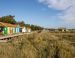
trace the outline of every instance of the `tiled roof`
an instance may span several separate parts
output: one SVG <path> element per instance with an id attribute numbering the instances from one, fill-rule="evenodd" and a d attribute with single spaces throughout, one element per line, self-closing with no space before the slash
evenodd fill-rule
<path id="1" fill-rule="evenodd" d="M 11 27 L 15 27 L 18 26 L 13 24 L 7 23 L 0 22 L 0 26 Z"/>

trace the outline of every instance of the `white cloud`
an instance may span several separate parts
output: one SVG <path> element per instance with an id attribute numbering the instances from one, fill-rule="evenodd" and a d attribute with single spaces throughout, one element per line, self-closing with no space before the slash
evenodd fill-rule
<path id="1" fill-rule="evenodd" d="M 64 11 L 62 12 L 64 13 L 60 13 L 62 14 L 58 16 L 59 18 L 63 20 L 67 23 L 75 23 L 75 6 L 71 6 L 70 8 Z"/>
<path id="2" fill-rule="evenodd" d="M 60 10 L 66 9 L 67 8 L 71 5 L 72 1 L 70 0 L 39 0 L 40 3 L 44 3 L 45 4 L 49 6 L 47 7 L 54 8 Z"/>
<path id="3" fill-rule="evenodd" d="M 57 10 L 62 10 L 64 12 L 60 13 L 60 15 L 57 14 L 57 17 L 61 19 L 65 22 L 70 24 L 71 23 L 75 23 L 75 0 L 39 0 L 40 3 L 42 3 L 46 4 L 49 8 L 53 8 Z"/>

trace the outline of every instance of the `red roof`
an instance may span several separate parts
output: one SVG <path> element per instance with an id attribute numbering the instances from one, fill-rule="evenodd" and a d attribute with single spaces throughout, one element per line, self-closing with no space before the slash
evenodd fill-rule
<path id="1" fill-rule="evenodd" d="M 0 26 L 5 27 L 15 27 L 18 26 L 13 24 L 7 23 L 0 22 Z"/>

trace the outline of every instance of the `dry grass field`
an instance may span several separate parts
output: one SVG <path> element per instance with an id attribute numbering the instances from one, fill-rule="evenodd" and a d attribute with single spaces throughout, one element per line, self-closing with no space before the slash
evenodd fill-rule
<path id="1" fill-rule="evenodd" d="M 10 40 L 6 43 L 0 43 L 0 58 L 75 58 L 75 46 L 70 43 L 71 41 L 75 41 L 75 36 L 73 35 L 74 36 L 70 35 L 68 36 L 67 34 L 66 36 L 64 32 L 64 35 L 61 35 L 61 33 L 59 34 L 54 34 L 47 31 L 43 31 L 40 33 L 36 33 L 38 32 L 34 33 L 25 35 L 17 37 L 14 38 Z"/>

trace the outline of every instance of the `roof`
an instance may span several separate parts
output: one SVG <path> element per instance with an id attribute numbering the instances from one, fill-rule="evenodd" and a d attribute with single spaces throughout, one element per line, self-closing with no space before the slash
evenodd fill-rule
<path id="1" fill-rule="evenodd" d="M 17 25 L 12 24 L 8 23 L 0 22 L 0 26 L 3 27 L 16 27 Z"/>
<path id="2" fill-rule="evenodd" d="M 27 27 L 27 29 L 32 29 L 29 27 Z"/>

